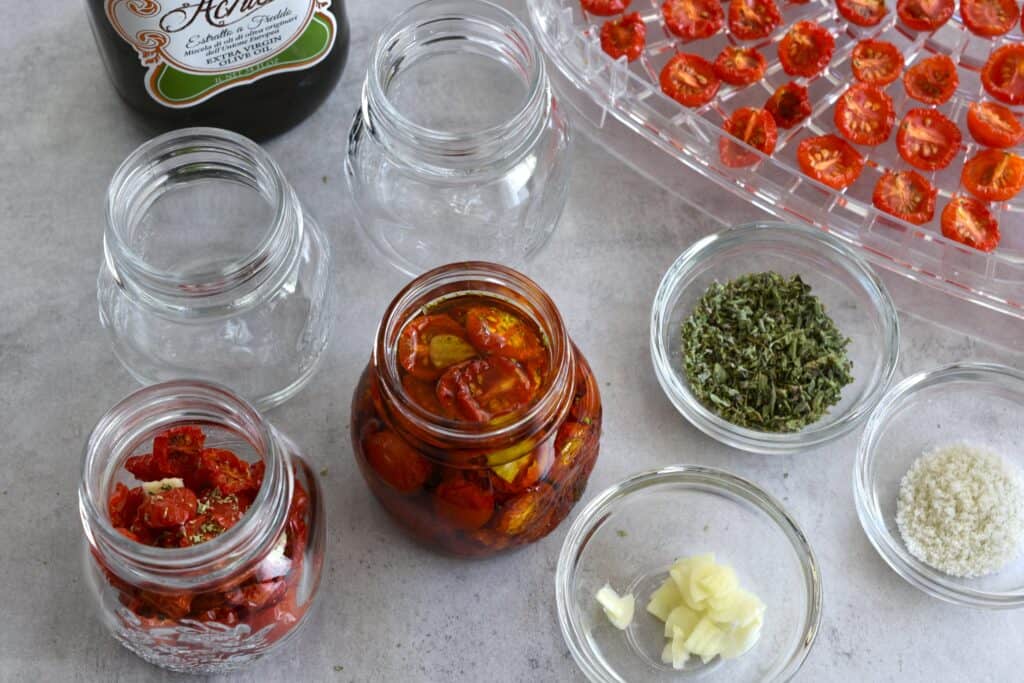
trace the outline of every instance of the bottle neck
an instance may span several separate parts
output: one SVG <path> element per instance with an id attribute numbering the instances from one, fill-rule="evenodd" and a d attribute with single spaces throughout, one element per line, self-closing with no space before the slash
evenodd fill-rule
<path id="1" fill-rule="evenodd" d="M 262 148 L 246 138 L 226 130 L 210 128 L 190 128 L 171 132 L 151 140 L 136 149 L 115 172 L 107 196 L 107 225 L 104 235 L 105 266 L 114 280 L 131 298 L 151 307 L 185 317 L 229 313 L 256 303 L 275 289 L 294 267 L 300 254 L 304 228 L 301 204 L 277 165 Z"/>
<path id="2" fill-rule="evenodd" d="M 85 448 L 79 493 L 80 513 L 87 540 L 106 568 L 134 586 L 196 591 L 211 587 L 256 565 L 284 530 L 294 482 L 288 454 L 274 430 L 247 402 L 223 387 L 211 383 L 183 380 L 150 386 L 133 393 L 109 411 L 91 432 Z M 131 540 L 114 528 L 107 513 L 107 503 L 128 457 L 148 447 L 156 433 L 181 424 L 200 424 L 207 430 L 214 429 L 245 441 L 265 464 L 264 483 L 246 514 L 228 531 L 204 543 L 184 548 L 151 547 Z"/>

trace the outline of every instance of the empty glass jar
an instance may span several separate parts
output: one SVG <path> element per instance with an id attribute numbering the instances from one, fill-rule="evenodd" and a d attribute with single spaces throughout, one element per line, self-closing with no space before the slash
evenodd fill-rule
<path id="1" fill-rule="evenodd" d="M 543 58 L 529 30 L 510 12 L 482 0 L 432 0 L 411 7 L 385 29 L 373 48 L 363 89 L 362 105 L 350 130 L 346 170 L 358 221 L 371 240 L 392 264 L 410 275 L 456 260 L 483 259 L 514 265 L 537 253 L 552 233 L 566 201 L 569 166 L 569 126 L 550 89 Z"/>
<path id="2" fill-rule="evenodd" d="M 304 212 L 295 193 L 276 164 L 262 148 L 246 138 L 222 129 L 192 128 L 168 133 L 142 145 L 125 160 L 112 179 L 107 199 L 107 223 L 104 239 L 104 263 L 97 278 L 100 318 L 123 365 L 143 384 L 191 376 L 224 383 L 265 409 L 292 396 L 310 378 L 325 347 L 332 320 L 329 244 L 317 224 Z"/>

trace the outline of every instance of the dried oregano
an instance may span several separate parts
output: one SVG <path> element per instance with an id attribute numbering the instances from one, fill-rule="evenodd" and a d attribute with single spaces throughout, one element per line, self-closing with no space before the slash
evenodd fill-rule
<path id="1" fill-rule="evenodd" d="M 842 387 L 852 382 L 851 363 L 845 352 L 850 340 L 841 333 L 811 289 L 797 274 L 787 279 L 775 272 L 748 274 L 723 284 L 714 282 L 682 325 L 682 348 L 685 373 L 695 396 L 708 408 L 734 424 L 759 431 L 792 432 L 816 421 L 840 400 Z"/>

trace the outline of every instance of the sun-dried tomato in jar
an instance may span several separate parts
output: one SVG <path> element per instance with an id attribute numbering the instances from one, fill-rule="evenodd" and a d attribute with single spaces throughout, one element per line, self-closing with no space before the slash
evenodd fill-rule
<path id="1" fill-rule="evenodd" d="M 435 549 L 462 556 L 487 556 L 541 539 L 559 524 L 582 495 L 599 451 L 601 407 L 598 385 L 587 362 L 569 338 L 555 304 L 534 282 L 514 271 L 495 264 L 470 262 L 444 266 L 418 277 L 393 300 L 380 325 L 371 361 L 357 386 L 352 404 L 351 431 L 356 459 L 372 492 L 401 526 L 417 540 Z"/>
<path id="2" fill-rule="evenodd" d="M 296 630 L 312 605 L 321 572 L 324 538 L 322 502 L 316 477 L 287 437 L 276 431 L 247 403 L 221 386 L 192 381 L 177 381 L 141 389 L 113 408 L 99 423 L 88 440 L 80 492 L 82 519 L 87 539 L 86 574 L 98 600 L 104 622 L 122 644 L 151 663 L 181 672 L 215 672 L 235 667 L 262 655 Z"/>

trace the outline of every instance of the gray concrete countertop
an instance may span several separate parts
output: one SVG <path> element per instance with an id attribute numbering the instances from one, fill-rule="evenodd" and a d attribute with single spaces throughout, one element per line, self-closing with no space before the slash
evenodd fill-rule
<path id="1" fill-rule="evenodd" d="M 29 3 L 0 26 L 0 159 L 0 230 L 4 281 L 0 293 L 0 447 L 7 465 L 0 470 L 0 569 L 5 591 L 0 626 L 0 680 L 21 681 L 170 679 L 126 651 L 103 631 L 81 577 L 81 532 L 76 503 L 81 447 L 98 417 L 136 386 L 114 357 L 96 319 L 95 279 L 100 260 L 104 193 L 114 167 L 146 137 L 107 83 L 80 2 Z M 356 234 L 342 177 L 344 145 L 372 37 L 406 0 L 350 1 L 353 40 L 348 71 L 328 103 L 303 125 L 268 145 L 304 202 L 335 240 L 339 321 L 325 361 L 307 388 L 269 416 L 327 471 L 329 553 L 318 613 L 300 640 L 232 677 L 237 680 L 383 681 L 581 681 L 556 624 L 553 581 L 556 558 L 568 524 L 521 553 L 484 562 L 457 561 L 427 553 L 400 536 L 360 479 L 352 459 L 347 425 L 351 392 L 366 361 L 379 315 L 405 279 L 382 262 Z M 890 570 L 870 546 L 855 516 L 850 479 L 858 433 L 799 456 L 755 456 L 731 450 L 702 435 L 675 412 L 657 385 L 648 350 L 648 308 L 661 275 L 680 251 L 715 225 L 627 168 L 592 142 L 580 138 L 568 207 L 550 246 L 526 270 L 553 296 L 599 378 L 607 413 L 601 455 L 586 498 L 635 471 L 683 462 L 717 465 L 754 480 L 785 502 L 805 529 L 821 563 L 826 597 L 821 632 L 798 680 L 993 680 L 1020 680 L 1024 614 L 960 609 L 924 596 Z M 987 345 L 981 336 L 1024 339 L 1024 324 L 940 297 L 891 277 L 901 305 L 926 316 L 903 315 L 904 345 L 899 375 L 957 360 L 984 359 L 1021 365 L 1021 349 Z M 753 210 L 693 176 L 694 195 L 731 220 L 755 217 Z M 925 320 L 972 322 L 976 337 Z"/>

